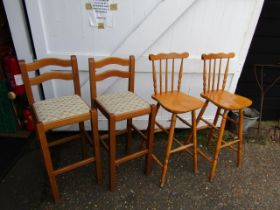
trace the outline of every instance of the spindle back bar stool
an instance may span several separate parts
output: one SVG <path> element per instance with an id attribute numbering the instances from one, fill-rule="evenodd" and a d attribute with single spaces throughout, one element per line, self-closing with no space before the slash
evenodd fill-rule
<path id="1" fill-rule="evenodd" d="M 230 60 L 236 55 L 233 53 L 212 53 L 208 54 L 202 54 L 201 58 L 203 62 L 203 91 L 200 96 L 205 99 L 204 104 L 197 118 L 197 124 L 201 121 L 206 125 L 198 129 L 210 128 L 210 132 L 208 136 L 208 145 L 209 145 L 216 131 L 218 133 L 217 138 L 214 155 L 212 159 L 211 159 L 203 152 L 199 149 L 198 152 L 200 154 L 210 162 L 212 163 L 211 172 L 209 177 L 209 181 L 212 181 L 215 175 L 219 153 L 222 148 L 229 148 L 237 152 L 237 166 L 239 166 L 241 161 L 242 152 L 243 132 L 243 109 L 251 105 L 252 101 L 251 100 L 239 95 L 231 93 L 225 90 L 228 77 Z M 225 141 L 223 138 L 227 119 L 228 120 L 238 125 L 238 136 L 234 139 Z M 212 122 L 203 118 L 203 114 L 210 103 L 211 103 L 217 108 L 215 116 Z M 228 112 L 232 110 L 239 110 L 239 118 L 237 122 L 228 116 Z M 217 125 L 220 116 L 222 118 L 220 126 Z M 190 140 L 191 136 L 184 142 L 186 143 Z M 237 144 L 237 148 L 234 147 L 235 144 Z"/>
<path id="2" fill-rule="evenodd" d="M 166 128 L 156 121 L 155 124 L 163 131 L 168 134 L 168 137 L 164 161 L 163 164 L 154 154 L 153 156 L 154 160 L 160 165 L 162 169 L 162 173 L 160 183 L 161 187 L 163 187 L 165 183 L 169 159 L 171 154 L 182 151 L 187 151 L 193 158 L 193 168 L 195 175 L 197 172 L 197 150 L 196 127 L 196 115 L 195 111 L 202 107 L 203 103 L 198 99 L 194 97 L 190 96 L 185 93 L 181 92 L 181 87 L 183 71 L 183 67 L 184 61 L 190 55 L 186 52 L 182 53 L 170 53 L 150 54 L 148 58 L 152 61 L 153 77 L 154 93 L 152 97 L 157 103 L 157 112 L 161 107 L 172 114 L 170 126 L 169 128 Z M 190 127 L 192 131 L 192 141 L 185 145 L 178 140 L 174 136 L 174 132 L 177 118 Z M 192 117 L 192 123 L 188 122 L 179 115 L 179 114 L 190 112 Z M 173 140 L 180 145 L 176 148 L 172 149 Z M 176 76 L 178 77 L 177 82 L 175 81 Z M 192 148 L 192 152 L 187 149 Z"/>

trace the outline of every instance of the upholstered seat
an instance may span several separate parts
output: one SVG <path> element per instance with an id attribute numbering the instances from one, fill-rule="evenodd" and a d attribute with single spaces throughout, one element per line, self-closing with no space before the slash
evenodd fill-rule
<path id="1" fill-rule="evenodd" d="M 150 105 L 145 101 L 144 100 L 133 93 L 128 91 L 125 91 L 125 92 L 109 94 L 99 96 L 97 99 L 102 106 L 109 111 L 109 113 L 116 115 L 119 115 L 127 113 L 133 112 L 144 109 L 149 109 Z"/>
<path id="2" fill-rule="evenodd" d="M 77 95 L 73 95 L 69 96 L 64 96 L 62 97 L 49 99 L 41 101 L 38 101 L 33 104 L 38 120 L 44 123 L 47 123 L 57 121 L 62 119 L 74 117 L 75 117 L 76 119 L 77 115 L 88 114 L 90 110 L 89 106 Z"/>

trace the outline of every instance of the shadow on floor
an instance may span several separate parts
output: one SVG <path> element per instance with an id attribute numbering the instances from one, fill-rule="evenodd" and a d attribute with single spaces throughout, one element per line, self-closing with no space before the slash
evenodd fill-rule
<path id="1" fill-rule="evenodd" d="M 33 141 L 24 154 L 0 184 L 0 201 L 1 209 L 120 209 L 279 209 L 280 203 L 280 179 L 279 172 L 280 167 L 279 144 L 269 142 L 264 145 L 244 142 L 243 161 L 240 168 L 236 168 L 236 155 L 230 150 L 223 150 L 219 159 L 216 177 L 212 183 L 208 183 L 209 166 L 208 162 L 199 157 L 199 174 L 195 177 L 192 170 L 192 159 L 185 153 L 175 154 L 171 157 L 167 175 L 167 184 L 162 188 L 158 187 L 161 172 L 159 167 L 154 162 L 152 174 L 148 176 L 144 176 L 144 158 L 130 161 L 118 167 L 117 172 L 117 190 L 113 193 L 109 191 L 108 182 L 108 155 L 102 148 L 103 185 L 96 185 L 95 168 L 91 165 L 65 174 L 58 177 L 59 190 L 61 194 L 61 200 L 58 204 L 53 203 L 49 186 L 48 179 L 46 175 L 37 141 Z M 72 142 L 62 147 L 57 147 L 53 152 L 55 162 L 65 163 L 70 162 L 80 157 L 80 147 L 79 142 Z M 166 142 L 162 139 L 166 137 L 161 134 L 156 134 L 155 153 L 163 159 Z M 117 147 L 121 154 L 124 150 L 124 138 L 119 138 Z M 184 135 L 185 130 L 179 130 L 179 137 Z"/>
<path id="2" fill-rule="evenodd" d="M 13 166 L 15 165 L 17 161 L 24 153 L 24 151 L 27 145 L 30 141 L 29 139 L 18 138 L 6 137 L 1 137 L 0 144 L 0 180 L 2 180 Z"/>

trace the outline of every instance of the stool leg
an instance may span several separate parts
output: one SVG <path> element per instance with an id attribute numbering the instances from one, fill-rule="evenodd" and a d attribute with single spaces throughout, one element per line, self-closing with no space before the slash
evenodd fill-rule
<path id="1" fill-rule="evenodd" d="M 86 132 L 85 129 L 84 122 L 80 122 L 79 125 L 79 129 L 81 134 L 81 138 L 82 148 L 83 157 L 86 158 L 88 154 L 88 150 L 86 138 L 85 133 Z"/>
<path id="2" fill-rule="evenodd" d="M 243 139 L 243 109 L 240 109 L 239 111 L 239 115 L 238 130 L 238 140 L 239 138 L 238 146 L 238 150 L 237 154 L 238 152 L 237 159 L 237 167 L 239 167 L 241 162 L 242 157 L 242 153 Z"/>
<path id="3" fill-rule="evenodd" d="M 127 122 L 127 141 L 126 148 L 127 152 L 130 152 L 131 151 L 132 139 L 132 119 L 128 119 Z"/>
<path id="4" fill-rule="evenodd" d="M 147 143 L 148 153 L 146 157 L 146 175 L 150 174 L 151 172 L 152 167 L 152 163 L 153 159 L 152 156 L 154 141 L 154 131 L 155 123 L 156 111 L 156 107 L 155 105 L 151 105 L 151 111 L 149 117 L 149 123 L 147 135 Z"/>
<path id="5" fill-rule="evenodd" d="M 56 180 L 55 176 L 53 173 L 54 169 L 53 168 L 52 162 L 46 137 L 45 132 L 43 125 L 44 124 L 37 124 L 37 134 L 39 139 L 42 152 L 46 169 L 48 174 L 49 179 L 52 193 L 54 201 L 57 202 L 60 198 L 60 197 Z"/>
<path id="6" fill-rule="evenodd" d="M 166 175 L 169 159 L 171 149 L 173 141 L 174 132 L 176 121 L 176 114 L 172 114 L 171 123 L 168 138 L 168 142 L 167 144 L 165 158 L 163 167 L 162 172 L 161 178 L 161 182 L 160 186 L 163 187 L 165 183 L 166 179 Z"/>
<path id="7" fill-rule="evenodd" d="M 109 147 L 109 158 L 110 178 L 110 182 L 109 180 L 110 185 L 110 189 L 111 191 L 115 191 L 116 185 L 116 177 L 115 179 L 116 173 L 116 167 L 115 163 L 116 157 L 116 144 L 115 127 L 115 122 L 114 117 L 110 117 L 109 120 L 109 142 L 110 140 Z"/>
<path id="8" fill-rule="evenodd" d="M 223 116 L 220 129 L 219 132 L 218 139 L 216 145 L 214 156 L 214 157 L 212 161 L 212 166 L 210 175 L 209 180 L 210 182 L 214 178 L 217 165 L 218 157 L 221 147 L 221 145 L 223 137 L 225 127 L 226 123 L 227 111 L 225 110 L 223 114 Z"/>
<path id="9" fill-rule="evenodd" d="M 195 111 L 192 111 L 192 128 L 193 144 L 193 164 L 195 176 L 197 173 L 197 167 L 198 169 L 197 164 L 197 132 L 196 119 L 196 115 Z"/>
<path id="10" fill-rule="evenodd" d="M 213 122 L 213 124 L 216 128 L 216 126 L 219 116 L 221 109 L 222 108 L 217 108 L 216 114 Z M 213 128 L 211 128 L 211 130 L 208 136 L 208 140 L 207 145 L 208 147 L 212 139 L 213 135 L 215 129 Z"/>
<path id="11" fill-rule="evenodd" d="M 206 101 L 201 109 L 197 118 L 196 119 L 196 125 L 198 125 L 208 105 L 209 101 Z M 189 143 L 192 138 L 192 133 L 190 133 L 184 142 L 185 145 Z"/>
<path id="12" fill-rule="evenodd" d="M 92 117 L 91 121 L 92 135 L 94 148 L 95 156 L 95 163 L 96 169 L 97 183 L 100 184 L 102 183 L 102 176 L 101 163 L 100 146 L 98 131 L 98 121 L 97 112 L 96 110 L 92 110 L 91 113 L 91 117 Z"/>

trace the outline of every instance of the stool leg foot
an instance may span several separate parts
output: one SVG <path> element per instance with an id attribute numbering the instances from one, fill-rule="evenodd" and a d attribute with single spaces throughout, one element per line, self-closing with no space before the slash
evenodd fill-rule
<path id="1" fill-rule="evenodd" d="M 176 121 L 176 114 L 172 114 L 172 116 L 170 128 L 168 138 L 168 142 L 167 144 L 165 158 L 163 167 L 162 171 L 161 180 L 160 186 L 163 187 L 166 181 L 166 174 L 168 166 L 169 158 L 172 145 L 173 141 L 174 132 Z"/>
<path id="2" fill-rule="evenodd" d="M 110 178 L 110 182 L 109 180 L 110 186 L 110 191 L 115 191 L 116 185 L 116 177 L 115 179 L 116 173 L 116 167 L 115 163 L 116 155 L 116 144 L 115 127 L 115 120 L 110 118 L 109 121 L 109 139 L 110 143 L 109 152 L 109 158 Z"/>
<path id="3" fill-rule="evenodd" d="M 155 105 L 151 105 L 151 112 L 149 116 L 149 122 L 147 136 L 148 141 L 147 144 L 148 149 L 148 153 L 146 157 L 146 175 L 149 175 L 151 173 L 152 167 L 153 158 L 152 156 L 154 141 L 154 129 L 155 125 L 156 111 L 156 107 Z"/>
<path id="4" fill-rule="evenodd" d="M 197 135 L 196 120 L 196 115 L 195 111 L 192 111 L 192 128 L 193 144 L 193 163 L 194 173 L 196 176 L 197 172 L 197 167 L 198 169 L 197 164 Z"/>
<path id="5" fill-rule="evenodd" d="M 225 127 L 226 123 L 227 111 L 225 110 L 223 114 L 223 120 L 222 118 L 221 126 L 219 132 L 218 139 L 216 145 L 214 156 L 212 163 L 211 173 L 210 174 L 209 179 L 210 183 L 213 179 L 215 175 L 217 165 L 218 157 L 221 147 L 221 145 L 223 137 Z"/>
<path id="6" fill-rule="evenodd" d="M 213 124 L 216 128 L 217 121 L 218 121 L 221 109 L 222 108 L 217 108 L 216 114 L 213 122 Z M 208 139 L 207 146 L 209 146 L 211 142 L 215 129 L 213 128 L 211 128 L 211 130 L 208 136 Z"/>
<path id="7" fill-rule="evenodd" d="M 242 157 L 242 153 L 243 137 L 243 109 L 242 109 L 240 110 L 239 111 L 239 119 L 238 126 L 239 124 L 238 129 L 238 137 L 239 141 L 238 144 L 237 159 L 237 167 L 239 167 L 241 162 Z"/>

